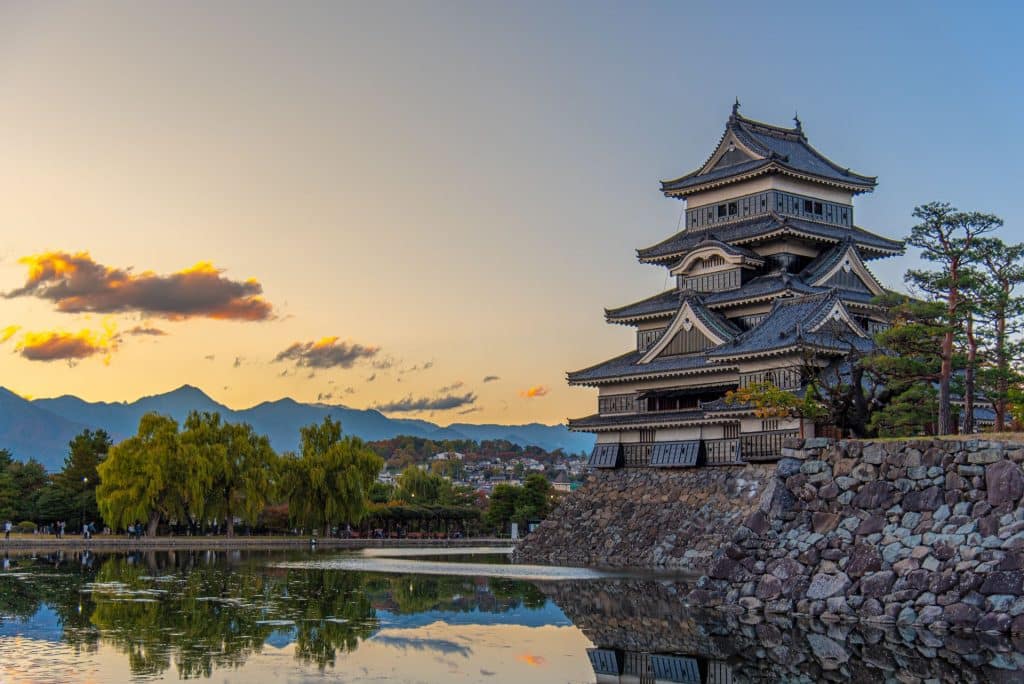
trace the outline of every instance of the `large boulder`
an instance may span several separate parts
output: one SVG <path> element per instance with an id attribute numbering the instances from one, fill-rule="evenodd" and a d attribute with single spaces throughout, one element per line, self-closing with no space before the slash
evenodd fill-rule
<path id="1" fill-rule="evenodd" d="M 985 477 L 988 503 L 995 507 L 999 506 L 1005 503 L 1015 504 L 1024 494 L 1024 473 L 1019 465 L 1007 460 L 1003 460 L 991 464 L 986 467 Z"/>
<path id="2" fill-rule="evenodd" d="M 848 576 L 844 573 L 828 574 L 821 573 L 813 576 L 809 587 L 806 594 L 807 598 L 814 600 L 821 600 L 844 593 L 852 584 Z"/>
<path id="3" fill-rule="evenodd" d="M 887 509 L 893 504 L 896 490 L 894 486 L 888 482 L 884 481 L 869 482 L 862 486 L 851 502 L 853 506 L 863 509 Z"/>

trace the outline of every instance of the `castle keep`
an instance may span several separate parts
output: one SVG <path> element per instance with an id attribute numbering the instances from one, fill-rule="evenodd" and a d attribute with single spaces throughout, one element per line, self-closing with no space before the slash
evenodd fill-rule
<path id="1" fill-rule="evenodd" d="M 636 327 L 636 348 L 602 363 L 567 374 L 570 384 L 599 388 L 597 413 L 568 422 L 571 429 L 598 434 L 589 464 L 598 468 L 718 465 L 778 459 L 785 438 L 814 435 L 814 425 L 801 426 L 797 418 L 758 418 L 750 406 L 725 403 L 726 392 L 755 383 L 770 382 L 783 389 L 801 393 L 814 376 L 827 372 L 841 377 L 849 355 L 870 350 L 872 336 L 885 321 L 872 299 L 885 291 L 866 266 L 869 261 L 902 253 L 903 244 L 854 225 L 853 196 L 874 190 L 876 179 L 839 166 L 811 146 L 797 118 L 793 129 L 770 125 L 743 117 L 736 102 L 715 151 L 698 170 L 662 183 L 663 194 L 686 202 L 684 229 L 661 242 L 636 251 L 640 262 L 668 269 L 675 285 L 663 293 L 604 312 L 608 322 Z"/>

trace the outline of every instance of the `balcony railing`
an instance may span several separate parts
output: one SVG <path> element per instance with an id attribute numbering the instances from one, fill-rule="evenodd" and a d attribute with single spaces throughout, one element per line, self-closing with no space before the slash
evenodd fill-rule
<path id="1" fill-rule="evenodd" d="M 625 467 L 644 467 L 650 465 L 651 457 L 651 453 L 654 443 L 623 443 L 624 451 L 624 463 Z"/>
<path id="2" fill-rule="evenodd" d="M 739 450 L 739 439 L 731 438 L 733 439 L 722 439 L 704 440 L 704 446 L 707 465 L 731 465 L 743 462 Z"/>
<path id="3" fill-rule="evenodd" d="M 799 437 L 799 432 L 794 430 L 778 430 L 740 435 L 740 451 L 743 461 L 766 460 L 781 457 L 781 451 L 783 443 L 786 439 Z"/>

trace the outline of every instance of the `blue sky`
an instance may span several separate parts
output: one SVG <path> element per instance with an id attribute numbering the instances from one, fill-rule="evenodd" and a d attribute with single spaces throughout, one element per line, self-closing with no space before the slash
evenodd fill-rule
<path id="1" fill-rule="evenodd" d="M 1021 182 L 1023 166 L 1021 8 L 1012 3 L 602 3 L 598 2 L 164 3 L 36 3 L 0 6 L 0 292 L 25 285 L 24 256 L 81 250 L 108 268 L 170 276 L 206 261 L 222 273 L 221 286 L 253 278 L 272 317 L 257 321 L 201 315 L 172 319 L 142 308 L 107 318 L 61 312 L 39 298 L 0 299 L 0 330 L 90 332 L 83 340 L 104 350 L 73 365 L 25 359 L 15 335 L 0 350 L 1 382 L 25 395 L 78 394 L 88 399 L 123 400 L 192 383 L 235 409 L 284 395 L 356 406 L 455 405 L 418 413 L 439 422 L 557 420 L 593 412 L 593 391 L 565 387 L 563 373 L 620 353 L 632 345 L 631 330 L 604 324 L 601 307 L 625 304 L 665 288 L 665 271 L 635 263 L 634 250 L 674 233 L 682 205 L 659 195 L 658 181 L 693 170 L 712 152 L 736 96 L 748 117 L 788 126 L 797 110 L 812 144 L 838 163 L 880 178 L 877 192 L 856 199 L 857 224 L 895 238 L 908 233 L 913 206 L 937 199 L 1003 216 L 1005 240 L 1024 240 Z M 337 337 L 339 364 L 311 370 L 274 361 L 283 351 Z M 871 263 L 888 285 L 897 286 L 914 255 Z M 129 329 L 150 327 L 166 335 L 124 336 Z"/>

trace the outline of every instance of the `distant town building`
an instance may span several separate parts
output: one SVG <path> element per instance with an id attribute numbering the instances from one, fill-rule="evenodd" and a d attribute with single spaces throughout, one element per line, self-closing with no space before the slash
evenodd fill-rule
<path id="1" fill-rule="evenodd" d="M 442 452 L 435 454 L 432 458 L 433 461 L 444 461 L 455 460 L 462 461 L 464 458 L 464 454 L 457 452 L 452 451 L 450 452 Z"/>
<path id="2" fill-rule="evenodd" d="M 831 162 L 810 145 L 798 118 L 793 129 L 770 125 L 743 117 L 736 102 L 715 151 L 698 170 L 661 184 L 664 195 L 686 201 L 683 230 L 654 245 L 637 251 L 639 261 L 666 269 L 675 285 L 664 293 L 605 311 L 607 322 L 636 327 L 636 348 L 610 360 L 568 374 L 569 384 L 598 387 L 597 413 L 568 422 L 571 429 L 598 434 L 588 465 L 601 468 L 625 466 L 686 466 L 730 463 L 778 457 L 784 439 L 799 435 L 797 418 L 758 418 L 750 407 L 725 403 L 725 392 L 766 380 L 793 393 L 805 390 L 809 371 L 840 368 L 851 353 L 870 349 L 872 335 L 886 324 L 882 312 L 871 300 L 885 291 L 868 268 L 869 261 L 902 253 L 903 244 L 855 226 L 853 196 L 874 190 L 877 180 Z M 806 437 L 814 434 L 814 425 L 804 425 Z"/>

